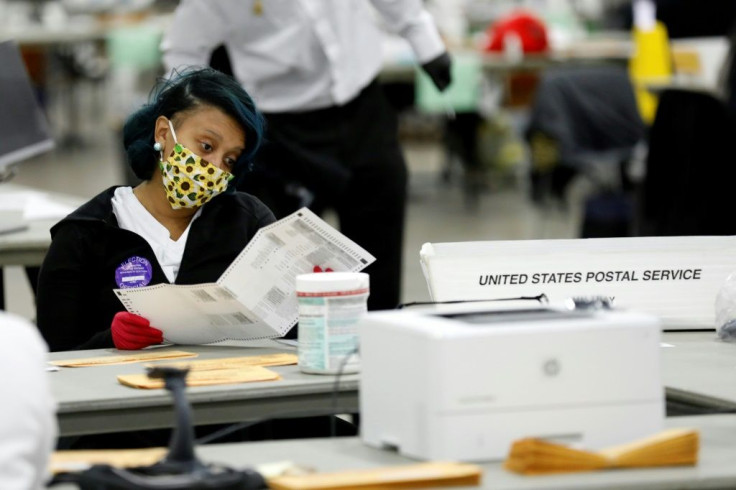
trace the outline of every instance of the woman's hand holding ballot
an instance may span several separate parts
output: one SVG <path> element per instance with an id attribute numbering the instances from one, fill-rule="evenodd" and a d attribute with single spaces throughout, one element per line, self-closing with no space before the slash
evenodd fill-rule
<path id="1" fill-rule="evenodd" d="M 159 344 L 163 342 L 163 336 L 161 331 L 155 328 L 150 326 L 150 322 L 146 318 L 127 312 L 118 312 L 113 318 L 111 326 L 111 331 L 114 345 L 117 349 L 124 350 L 136 350 L 144 348 L 154 344 Z"/>

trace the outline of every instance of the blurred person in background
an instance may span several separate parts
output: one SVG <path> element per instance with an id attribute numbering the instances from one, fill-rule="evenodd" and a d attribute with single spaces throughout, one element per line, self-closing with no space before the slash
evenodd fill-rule
<path id="1" fill-rule="evenodd" d="M 56 406 L 51 394 L 48 377 L 45 371 L 47 348 L 34 325 L 22 318 L 0 310 L 0 388 L 3 394 L 2 413 L 0 420 L 0 489 L 43 489 L 50 456 L 56 444 L 57 428 L 55 413 Z"/>
<path id="2" fill-rule="evenodd" d="M 280 218 L 305 205 L 319 213 L 328 208 L 336 211 L 342 232 L 378 258 L 366 271 L 371 275 L 372 290 L 368 303 L 370 310 L 395 308 L 400 300 L 402 250 L 406 200 L 407 170 L 398 140 L 396 115 L 386 100 L 377 79 L 383 63 L 382 46 L 383 34 L 375 24 L 368 0 L 220 0 L 182 0 L 161 45 L 167 70 L 190 65 L 207 65 L 215 48 L 222 46 L 228 55 L 227 64 L 233 75 L 256 100 L 267 121 L 266 143 L 255 159 L 254 171 L 238 187 L 261 198 Z M 450 58 L 430 14 L 424 8 L 421 0 L 370 0 L 386 27 L 408 41 L 419 63 L 441 91 L 450 84 Z"/>

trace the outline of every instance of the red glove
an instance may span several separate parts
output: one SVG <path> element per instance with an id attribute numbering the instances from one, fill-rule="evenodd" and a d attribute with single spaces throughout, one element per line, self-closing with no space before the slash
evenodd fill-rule
<path id="1" fill-rule="evenodd" d="M 332 269 L 328 267 L 324 270 L 318 265 L 316 265 L 313 267 L 313 271 L 314 273 L 329 272 L 333 272 L 333 269 Z"/>
<path id="2" fill-rule="evenodd" d="M 150 326 L 150 322 L 146 318 L 127 312 L 118 312 L 114 317 L 111 324 L 111 331 L 114 344 L 117 349 L 126 350 L 137 350 L 155 344 L 163 343 L 163 336 L 161 331 Z"/>

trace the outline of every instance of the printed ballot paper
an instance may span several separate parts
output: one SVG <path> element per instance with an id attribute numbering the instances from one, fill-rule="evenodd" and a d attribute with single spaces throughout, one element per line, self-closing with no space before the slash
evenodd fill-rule
<path id="1" fill-rule="evenodd" d="M 298 306 L 295 290 L 296 275 L 313 272 L 314 265 L 338 271 L 358 272 L 376 260 L 373 256 L 326 223 L 305 207 L 298 211 L 260 230 L 215 283 L 188 285 L 161 284 L 148 287 L 116 289 L 115 293 L 128 311 L 147 318 L 153 326 L 161 330 L 166 341 L 179 344 L 201 344 L 232 340 L 251 340 L 283 336 L 298 320 Z"/>
<path id="2" fill-rule="evenodd" d="M 714 302 L 718 291 L 730 273 L 736 272 L 736 237 L 730 236 L 647 237 L 559 240 L 496 241 L 424 244 L 419 255 L 432 299 L 436 301 L 493 299 L 545 294 L 551 302 L 560 302 L 571 297 L 607 297 L 615 307 L 638 310 L 659 316 L 665 329 L 715 329 Z"/>

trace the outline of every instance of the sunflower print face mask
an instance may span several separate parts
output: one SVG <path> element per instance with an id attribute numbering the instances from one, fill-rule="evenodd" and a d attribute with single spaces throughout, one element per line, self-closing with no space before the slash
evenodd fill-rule
<path id="1" fill-rule="evenodd" d="M 167 198 L 172 209 L 193 208 L 201 206 L 217 195 L 226 190 L 229 182 L 234 176 L 200 157 L 178 142 L 171 120 L 169 124 L 175 144 L 174 148 L 166 160 L 160 159 L 159 164 L 162 174 L 162 178 Z"/>

